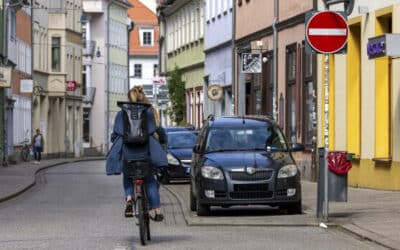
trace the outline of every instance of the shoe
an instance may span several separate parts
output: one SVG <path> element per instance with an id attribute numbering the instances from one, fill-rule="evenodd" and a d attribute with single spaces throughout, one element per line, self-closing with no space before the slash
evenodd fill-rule
<path id="1" fill-rule="evenodd" d="M 155 214 L 155 216 L 154 217 L 150 216 L 150 220 L 151 219 L 154 221 L 159 222 L 163 221 L 164 217 L 163 214 L 159 213 L 160 214 Z"/>
<path id="2" fill-rule="evenodd" d="M 126 202 L 125 215 L 125 217 L 133 217 L 134 213 L 133 215 L 133 202 L 134 201 L 130 200 Z"/>

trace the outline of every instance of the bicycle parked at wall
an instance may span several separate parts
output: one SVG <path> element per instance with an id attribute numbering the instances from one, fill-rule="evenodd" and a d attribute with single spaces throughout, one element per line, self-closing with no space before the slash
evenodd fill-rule
<path id="1" fill-rule="evenodd" d="M 24 145 L 23 146 L 21 150 L 21 159 L 26 162 L 29 162 L 31 159 L 31 150 L 29 144 L 29 139 L 26 139 L 20 143 Z"/>

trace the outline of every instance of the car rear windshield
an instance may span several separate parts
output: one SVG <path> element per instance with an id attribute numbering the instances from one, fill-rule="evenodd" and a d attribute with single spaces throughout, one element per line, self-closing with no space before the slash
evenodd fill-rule
<path id="1" fill-rule="evenodd" d="M 169 149 L 182 148 L 192 148 L 195 144 L 197 138 L 197 134 L 193 132 L 182 133 L 178 132 L 172 132 L 167 134 L 168 136 L 168 142 L 167 146 Z"/>
<path id="2" fill-rule="evenodd" d="M 215 127 L 210 129 L 206 141 L 206 151 L 208 152 L 212 151 L 235 150 L 278 150 L 287 151 L 287 145 L 281 130 L 277 127 L 267 124 L 266 126 L 248 127 L 250 126 L 232 127 Z"/>

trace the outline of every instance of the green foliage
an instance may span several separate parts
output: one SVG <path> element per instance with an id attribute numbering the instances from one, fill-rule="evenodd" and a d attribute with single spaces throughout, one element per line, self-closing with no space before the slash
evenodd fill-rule
<path id="1" fill-rule="evenodd" d="M 177 123 L 178 125 L 182 125 L 186 123 L 185 118 L 186 105 L 185 96 L 185 87 L 184 82 L 180 79 L 182 79 L 182 74 L 179 68 L 175 66 L 174 70 L 168 73 L 169 78 L 168 83 L 169 95 L 172 106 L 169 114 L 171 117 L 172 121 Z"/>

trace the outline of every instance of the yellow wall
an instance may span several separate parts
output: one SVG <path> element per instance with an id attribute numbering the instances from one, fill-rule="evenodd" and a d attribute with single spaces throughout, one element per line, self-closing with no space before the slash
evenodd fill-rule
<path id="1" fill-rule="evenodd" d="M 347 143 L 347 151 L 355 154 L 358 158 L 361 153 L 360 147 L 361 139 L 360 141 L 361 132 L 361 92 L 360 88 L 361 78 L 361 47 L 361 26 L 359 22 L 349 26 L 348 52 L 347 53 L 347 65 L 351 65 L 351 69 L 348 67 L 347 74 Z"/>
<path id="2" fill-rule="evenodd" d="M 400 33 L 400 25 L 397 24 L 400 17 L 400 3 L 395 5 L 371 11 L 368 15 L 355 16 L 349 20 L 349 33 L 348 48 L 345 63 L 346 67 L 341 66 L 341 60 L 336 56 L 336 67 L 334 67 L 334 59 L 330 58 L 330 67 L 329 144 L 329 150 L 343 150 L 343 137 L 345 137 L 345 145 L 347 152 L 355 154 L 360 160 L 352 160 L 353 167 L 349 174 L 349 186 L 387 190 L 400 190 L 400 139 L 400 98 L 400 59 L 391 59 L 387 57 L 375 59 L 368 59 L 367 48 L 368 38 L 374 37 L 381 34 L 391 32 Z M 319 55 L 318 76 L 319 114 L 318 147 L 324 146 L 324 55 Z M 346 90 L 339 92 L 346 94 L 332 96 L 336 88 L 343 88 L 343 77 L 334 79 L 333 75 L 340 76 L 345 74 Z M 386 163 L 381 163 L 375 158 L 384 158 L 390 161 Z M 344 110 L 346 114 L 344 119 L 337 109 Z M 335 119 L 334 114 L 341 116 Z M 391 19 L 393 29 L 389 25 Z M 346 132 L 338 131 L 346 128 Z"/>
<path id="3" fill-rule="evenodd" d="M 387 57 L 383 57 L 375 59 L 375 106 L 376 106 L 375 113 L 375 135 L 376 139 L 375 150 L 375 158 L 386 158 L 391 157 L 390 146 L 390 102 L 390 73 L 389 69 L 390 59 Z M 376 21 L 375 30 L 376 36 L 389 32 L 389 21 L 391 21 L 387 15 L 380 17 L 378 16 Z"/>

